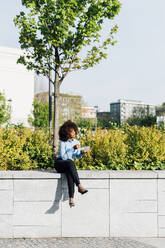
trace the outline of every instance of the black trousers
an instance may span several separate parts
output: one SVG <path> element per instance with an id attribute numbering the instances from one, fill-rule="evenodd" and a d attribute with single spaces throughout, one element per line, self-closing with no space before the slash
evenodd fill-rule
<path id="1" fill-rule="evenodd" d="M 69 197 L 74 197 L 75 187 L 75 183 L 77 187 L 79 183 L 80 185 L 80 180 L 78 175 L 76 167 L 74 163 L 75 162 L 70 159 L 64 160 L 60 159 L 62 158 L 57 158 L 59 159 L 56 159 L 54 166 L 57 172 L 60 173 L 65 173 L 67 178 L 68 189 L 69 193 Z"/>

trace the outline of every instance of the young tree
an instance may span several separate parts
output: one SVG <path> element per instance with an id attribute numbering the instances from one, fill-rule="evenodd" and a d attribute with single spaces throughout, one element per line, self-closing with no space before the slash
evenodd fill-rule
<path id="1" fill-rule="evenodd" d="M 163 102 L 162 105 L 158 106 L 156 106 L 156 114 L 157 116 L 161 116 L 165 115 L 165 102 Z"/>
<path id="2" fill-rule="evenodd" d="M 107 39 L 101 43 L 100 41 L 102 25 L 105 19 L 112 20 L 119 12 L 121 5 L 118 0 L 22 0 L 22 4 L 26 7 L 28 13 L 22 12 L 14 18 L 14 23 L 20 30 L 19 40 L 21 47 L 24 51 L 24 55 L 18 59 L 18 63 L 24 64 L 28 70 L 33 70 L 38 74 L 42 74 L 48 78 L 54 87 L 54 132 L 53 152 L 56 157 L 58 150 L 58 124 L 59 122 L 58 103 L 60 87 L 67 74 L 75 70 L 86 69 L 95 65 L 100 62 L 101 59 L 108 57 L 104 50 L 108 48 L 109 45 L 114 45 L 116 42 L 113 35 L 117 32 L 118 27 L 115 25 L 111 27 Z M 84 47 L 88 46 L 89 48 L 83 57 L 80 53 Z"/>
<path id="3" fill-rule="evenodd" d="M 77 125 L 79 125 L 77 126 L 81 128 L 94 129 L 96 125 L 96 119 L 92 119 L 88 118 L 84 119 L 86 118 L 79 118 L 76 122 Z"/>
<path id="4" fill-rule="evenodd" d="M 10 107 L 8 104 L 7 106 L 6 99 L 3 93 L 0 92 L 0 125 L 6 123 L 10 118 Z"/>
<path id="5" fill-rule="evenodd" d="M 29 115 L 28 120 L 28 121 L 33 127 L 45 129 L 43 130 L 48 131 L 49 129 L 49 120 L 48 115 L 49 111 L 49 107 L 48 103 L 45 103 L 45 104 L 36 100 L 35 98 L 33 102 L 33 107 L 32 116 Z"/>
<path id="6" fill-rule="evenodd" d="M 150 114 L 150 115 L 142 117 L 129 117 L 126 122 L 130 125 L 133 126 L 133 125 L 142 126 L 152 126 L 156 124 L 156 116 L 154 116 Z"/>

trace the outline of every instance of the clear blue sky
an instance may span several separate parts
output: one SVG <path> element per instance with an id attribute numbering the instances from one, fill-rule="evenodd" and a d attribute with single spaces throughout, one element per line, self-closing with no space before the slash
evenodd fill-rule
<path id="1" fill-rule="evenodd" d="M 83 71 L 73 72 L 66 78 L 61 87 L 61 92 L 77 94 L 82 95 L 84 99 L 90 106 L 99 105 L 99 108 L 106 111 L 109 111 L 109 103 L 120 99 L 138 100 L 157 105 L 161 105 L 165 100 L 165 27 L 165 17 L 164 13 L 165 7 L 165 0 L 133 0 L 121 0 L 122 6 L 119 16 L 118 15 L 112 23 L 117 23 L 119 27 L 119 31 L 115 38 L 119 41 L 116 45 L 108 50 L 108 59 L 100 61 L 102 62 L 93 68 Z M 0 21 L 1 25 L 0 46 L 14 47 L 19 48 L 18 37 L 18 33 L 13 23 L 14 16 L 22 9 L 21 0 L 6 0 L 4 1 L 0 1 Z M 107 22 L 104 26 L 104 35 L 109 29 L 109 23 Z"/>

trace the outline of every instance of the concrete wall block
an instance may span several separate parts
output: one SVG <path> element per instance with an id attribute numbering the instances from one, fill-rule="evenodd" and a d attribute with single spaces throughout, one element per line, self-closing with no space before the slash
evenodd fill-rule
<path id="1" fill-rule="evenodd" d="M 158 179 L 158 229 L 159 237 L 165 237 L 165 179 Z M 161 174 L 160 175 L 160 176 L 164 177 L 164 173 L 163 173 Z"/>
<path id="2" fill-rule="evenodd" d="M 14 238 L 42 238 L 55 237 L 59 237 L 61 236 L 61 232 L 59 227 L 58 229 L 57 226 L 39 226 L 35 225 L 37 226 L 14 226 L 13 231 Z"/>
<path id="3" fill-rule="evenodd" d="M 159 237 L 160 237 L 164 238 L 165 236 L 165 228 L 159 228 L 158 238 Z"/>
<path id="4" fill-rule="evenodd" d="M 157 179 L 114 179 L 110 179 L 110 191 L 115 194 L 119 194 L 121 195 L 120 202 L 122 198 L 122 202 L 125 198 L 126 196 L 126 201 L 128 197 L 132 199 L 139 200 L 139 199 L 150 200 L 157 200 Z"/>
<path id="5" fill-rule="evenodd" d="M 158 211 L 159 215 L 165 215 L 165 179 L 158 179 Z"/>
<path id="6" fill-rule="evenodd" d="M 155 213 L 115 213 L 110 212 L 110 237 L 120 237 L 118 236 L 125 237 L 157 237 L 157 214 Z"/>
<path id="7" fill-rule="evenodd" d="M 162 215 L 158 215 L 158 237 L 165 237 L 165 215 L 161 214 Z"/>
<path id="8" fill-rule="evenodd" d="M 126 212 L 129 213 L 137 213 L 135 212 L 140 213 L 138 212 L 143 213 L 143 212 L 150 213 L 157 213 L 157 201 L 155 200 L 133 200 L 133 198 L 131 204 L 128 204 L 126 202 L 125 209 L 126 207 Z M 129 199 L 128 202 L 129 203 Z"/>
<path id="9" fill-rule="evenodd" d="M 158 218 L 159 228 L 162 229 L 164 228 L 165 230 L 165 215 L 158 215 Z"/>
<path id="10" fill-rule="evenodd" d="M 16 226 L 44 226 L 56 226 L 54 227 L 60 228 L 61 224 L 60 212 L 53 214 L 32 214 L 24 212 L 26 213 L 22 214 L 15 214 L 13 217 L 13 225 Z"/>
<path id="11" fill-rule="evenodd" d="M 96 236 L 105 237 L 109 237 L 109 189 L 90 189 L 88 193 L 82 195 L 76 191 L 75 194 L 75 207 L 70 208 L 68 202 L 62 202 L 62 237 L 98 237 Z"/>
<path id="12" fill-rule="evenodd" d="M 13 180 L 1 179 L 0 180 L 0 191 L 3 190 L 13 190 Z"/>
<path id="13" fill-rule="evenodd" d="M 3 214 L 2 216 L 0 213 L 0 238 L 13 238 L 13 216 L 11 215 L 7 215 Z"/>
<path id="14" fill-rule="evenodd" d="M 109 187 L 109 179 L 81 179 L 81 182 L 84 187 L 88 189 L 89 188 L 98 188 L 102 189 L 100 188 L 104 189 L 104 188 L 108 189 Z"/>
<path id="15" fill-rule="evenodd" d="M 131 180 L 127 179 L 123 180 L 119 179 L 111 179 L 110 182 L 110 236 L 114 236 L 118 235 L 125 236 L 140 236 L 144 237 L 151 236 L 157 236 L 157 184 L 156 179 L 135 179 Z"/>
<path id="16" fill-rule="evenodd" d="M 61 194 L 61 179 L 37 179 L 39 180 L 31 179 L 32 180 L 24 179 L 26 180 L 15 179 L 14 182 L 14 196 L 15 194 L 14 200 L 17 201 L 43 201 L 41 200 L 48 201 L 54 201 L 57 197 L 58 199 L 58 194 Z"/>
<path id="17" fill-rule="evenodd" d="M 56 202 L 15 202 L 14 205 L 14 214 L 13 219 L 14 233 L 14 237 L 54 237 L 58 236 L 57 237 L 61 236 L 61 206 L 60 201 Z"/>
<path id="18" fill-rule="evenodd" d="M 13 191 L 3 190 L 2 192 L 0 189 L 0 200 L 1 198 L 0 207 L 0 214 L 12 214 L 13 212 Z"/>
<path id="19" fill-rule="evenodd" d="M 57 200 L 59 201 L 49 202 L 44 202 L 40 201 L 38 202 L 14 202 L 14 209 L 13 214 L 16 215 L 21 215 L 28 214 L 32 215 L 45 214 L 52 214 L 57 215 L 61 214 L 61 199 Z"/>

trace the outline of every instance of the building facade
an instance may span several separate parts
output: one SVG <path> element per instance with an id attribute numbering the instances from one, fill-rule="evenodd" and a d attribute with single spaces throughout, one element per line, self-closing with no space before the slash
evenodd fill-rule
<path id="1" fill-rule="evenodd" d="M 71 119 L 72 121 L 76 121 L 77 119 L 81 118 L 81 113 L 82 97 L 78 95 L 65 94 L 61 93 L 60 92 L 59 105 L 59 122 L 61 126 L 66 120 Z M 49 97 L 48 92 L 42 92 L 37 94 L 36 93 L 35 97 L 37 100 L 45 104 L 46 103 L 49 101 Z M 52 105 L 54 101 L 52 97 Z"/>
<path id="2" fill-rule="evenodd" d="M 0 92 L 4 93 L 5 97 L 8 102 L 10 102 L 11 112 L 11 117 L 10 121 L 11 123 L 16 124 L 23 123 L 23 125 L 28 126 L 29 126 L 28 121 L 28 115 L 30 115 L 33 108 L 32 103 L 33 103 L 34 95 L 34 73 L 35 72 L 26 70 L 25 66 L 21 65 L 22 64 L 17 64 L 17 60 L 22 53 L 22 50 L 20 49 L 4 47 L 0 47 Z"/>
<path id="3" fill-rule="evenodd" d="M 86 119 L 87 118 L 92 119 L 96 119 L 96 108 L 92 107 L 84 107 L 84 105 L 81 109 L 82 113 L 82 118 Z"/>
<path id="4" fill-rule="evenodd" d="M 156 106 L 152 104 L 147 104 L 141 101 L 131 100 L 124 100 L 120 99 L 116 102 L 114 102 L 110 103 L 110 111 L 116 118 L 118 123 L 122 124 L 122 123 L 126 122 L 129 117 L 140 117 L 140 118 L 150 115 L 156 116 Z"/>

